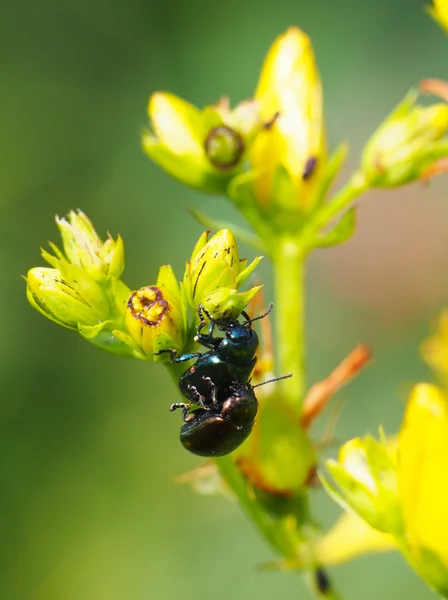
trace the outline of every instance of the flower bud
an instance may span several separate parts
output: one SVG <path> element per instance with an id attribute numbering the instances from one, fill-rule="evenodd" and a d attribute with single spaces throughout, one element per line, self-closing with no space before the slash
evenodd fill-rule
<path id="1" fill-rule="evenodd" d="M 236 241 L 230 230 L 222 229 L 207 242 L 208 232 L 203 233 L 194 249 L 191 259 L 187 264 L 183 284 L 183 290 L 187 303 L 195 310 L 200 303 L 218 320 L 233 319 L 237 318 L 249 301 L 262 286 L 256 286 L 245 292 L 238 292 L 238 290 L 255 268 L 262 257 L 257 258 L 247 267 L 246 261 L 239 259 Z"/>
<path id="2" fill-rule="evenodd" d="M 170 266 L 166 265 L 160 269 L 156 285 L 143 287 L 131 294 L 127 302 L 125 322 L 130 336 L 147 358 L 165 361 L 169 360 L 169 353 L 158 355 L 160 351 L 170 349 L 178 351 L 182 349 L 185 326 L 185 312 L 182 305 L 179 287 Z"/>
<path id="3" fill-rule="evenodd" d="M 252 142 L 257 132 L 261 130 L 263 125 L 260 118 L 257 104 L 253 102 L 243 102 L 232 111 L 225 98 L 216 105 L 205 107 L 202 111 L 189 103 L 169 93 L 157 92 L 150 98 L 148 109 L 152 130 L 144 133 L 142 140 L 144 150 L 153 161 L 173 176 L 190 186 L 210 193 L 224 193 L 232 177 L 241 169 L 243 156 L 247 148 Z"/>
<path id="4" fill-rule="evenodd" d="M 100 239 L 88 217 L 81 211 L 71 211 L 66 219 L 57 217 L 56 221 L 61 234 L 64 251 L 68 261 L 88 272 L 98 281 L 107 277 L 119 278 L 124 270 L 124 247 L 120 235 L 115 242 L 111 237 L 104 243 Z"/>
<path id="5" fill-rule="evenodd" d="M 332 460 L 326 461 L 326 467 L 336 487 L 323 478 L 323 483 L 328 492 L 339 504 L 356 513 L 375 529 L 387 533 L 400 533 L 402 529 L 400 508 L 398 501 L 396 469 L 394 463 L 385 446 L 370 436 L 363 440 L 357 438 L 346 443 L 340 450 L 338 462 Z"/>
<path id="6" fill-rule="evenodd" d="M 124 283 L 118 279 L 124 268 L 124 252 L 123 243 L 120 237 L 115 242 L 111 237 L 104 243 L 100 240 L 87 216 L 80 211 L 70 213 L 68 219 L 56 219 L 61 233 L 65 254 L 52 243 L 53 255 L 43 250 L 41 255 L 53 268 L 35 268 L 30 270 L 26 278 L 27 284 L 27 296 L 31 305 L 45 316 L 62 326 L 76 330 L 91 343 L 109 352 L 120 355 L 139 357 L 141 353 L 126 340 L 121 338 L 126 335 L 124 325 L 125 303 L 130 291 Z"/>
<path id="7" fill-rule="evenodd" d="M 92 278 L 76 268 L 71 269 L 71 274 L 76 276 L 76 284 L 63 276 L 60 270 L 51 268 L 34 268 L 29 271 L 26 279 L 27 283 L 27 297 L 32 306 L 47 317 L 60 325 L 72 329 L 78 329 L 78 325 L 93 325 L 109 318 L 108 302 L 101 289 Z"/>
<path id="8" fill-rule="evenodd" d="M 440 103 L 425 107 L 416 104 L 418 93 L 411 92 L 377 130 L 365 147 L 362 158 L 362 170 L 370 186 L 377 187 L 392 187 L 402 185 L 418 179 L 438 160 L 448 155 L 448 140 L 444 137 L 448 129 L 448 104 Z"/>
<path id="9" fill-rule="evenodd" d="M 274 202 L 284 209 L 303 212 L 307 211 L 312 207 L 320 172 L 326 160 L 325 133 L 321 84 L 310 40 L 306 34 L 297 28 L 290 28 L 275 41 L 266 58 L 263 66 L 255 96 L 259 104 L 262 118 L 267 122 L 272 122 L 256 138 L 250 156 L 253 167 L 261 173 L 255 185 L 258 199 L 264 205 Z"/>

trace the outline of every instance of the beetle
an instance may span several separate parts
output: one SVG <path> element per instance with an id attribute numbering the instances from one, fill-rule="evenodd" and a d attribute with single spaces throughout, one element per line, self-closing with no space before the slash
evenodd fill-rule
<path id="1" fill-rule="evenodd" d="M 258 402 L 253 390 L 257 387 L 250 384 L 249 379 L 256 362 L 256 353 L 259 344 L 258 337 L 252 326 L 253 322 L 268 315 L 274 306 L 270 303 L 267 312 L 253 320 L 245 312 L 241 313 L 246 320 L 243 324 L 236 320 L 224 323 L 217 322 L 203 306 L 198 307 L 199 323 L 195 340 L 210 350 L 204 353 L 187 353 L 177 357 L 174 351 L 170 350 L 172 363 L 181 363 L 197 358 L 196 362 L 179 377 L 179 388 L 189 403 L 172 403 L 171 411 L 182 409 L 183 424 L 180 433 L 180 440 L 183 446 L 192 453 L 202 456 L 222 456 L 235 450 L 250 435 L 258 410 Z M 206 323 L 204 313 L 210 320 L 208 332 L 202 333 Z M 225 337 L 213 336 L 215 328 L 223 332 Z"/>
<path id="2" fill-rule="evenodd" d="M 229 385 L 229 397 L 222 403 L 217 402 L 217 387 L 209 377 L 204 378 L 210 387 L 212 400 L 210 403 L 206 403 L 204 397 L 199 394 L 193 385 L 190 391 L 199 407 L 190 410 L 192 405 L 185 403 L 176 403 L 171 406 L 170 410 L 184 409 L 182 415 L 184 422 L 180 431 L 180 441 L 185 448 L 194 454 L 205 457 L 216 457 L 228 454 L 240 446 L 251 433 L 258 411 L 258 401 L 253 391 L 256 387 L 282 379 L 291 377 L 291 375 L 286 375 L 252 386 L 249 382 L 242 384 L 235 381 Z"/>
<path id="3" fill-rule="evenodd" d="M 199 323 L 195 340 L 210 350 L 204 353 L 199 352 L 187 353 L 177 357 L 174 351 L 167 350 L 171 355 L 171 362 L 176 363 L 185 362 L 197 358 L 196 362 L 179 377 L 179 387 L 183 396 L 189 400 L 195 402 L 195 398 L 201 397 L 205 398 L 205 403 L 223 403 L 229 396 L 230 386 L 235 383 L 244 384 L 248 382 L 256 362 L 256 354 L 259 343 L 258 335 L 252 327 L 253 322 L 265 317 L 271 312 L 273 305 L 269 304 L 268 311 L 252 320 L 245 312 L 241 313 L 246 320 L 243 324 L 236 320 L 225 323 L 218 323 L 201 304 L 198 308 Z M 209 378 L 215 383 L 215 391 L 216 401 L 212 400 Z M 202 333 L 206 324 L 204 313 L 210 320 L 208 332 Z M 213 336 L 215 328 L 223 332 L 225 337 L 217 337 Z"/>

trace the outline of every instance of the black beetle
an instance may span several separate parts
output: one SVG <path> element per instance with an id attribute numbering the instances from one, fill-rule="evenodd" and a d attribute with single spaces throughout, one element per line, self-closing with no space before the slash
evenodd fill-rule
<path id="1" fill-rule="evenodd" d="M 290 377 L 292 375 L 286 375 L 252 386 L 248 383 L 242 384 L 235 382 L 229 386 L 230 394 L 226 400 L 220 403 L 216 402 L 217 388 L 209 377 L 204 378 L 211 390 L 211 402 L 206 403 L 206 399 L 198 395 L 194 386 L 190 391 L 199 407 L 191 410 L 191 405 L 184 403 L 174 403 L 169 410 L 173 411 L 182 408 L 184 424 L 181 428 L 180 435 L 180 440 L 183 446 L 192 453 L 206 457 L 216 457 L 228 454 L 240 446 L 249 435 L 254 424 L 258 409 L 258 401 L 253 391 L 255 387 Z"/>
<path id="2" fill-rule="evenodd" d="M 258 402 L 253 390 L 256 386 L 251 386 L 249 382 L 250 375 L 256 362 L 256 352 L 258 348 L 258 336 L 252 328 L 252 322 L 266 316 L 272 310 L 272 303 L 265 314 L 251 320 L 246 313 L 242 313 L 246 321 L 240 324 L 237 320 L 223 324 L 216 322 L 202 306 L 198 306 L 199 323 L 196 340 L 210 350 L 205 353 L 188 353 L 178 357 L 171 351 L 171 362 L 180 363 L 196 358 L 196 362 L 179 378 L 179 387 L 182 393 L 190 402 L 173 404 L 170 410 L 183 409 L 182 415 L 184 422 L 180 432 L 181 444 L 192 453 L 202 456 L 222 456 L 235 450 L 249 435 L 254 424 L 258 409 Z M 203 313 L 211 320 L 207 334 L 201 333 L 206 323 Z M 224 333 L 225 337 L 213 337 L 215 327 Z"/>
<path id="3" fill-rule="evenodd" d="M 210 349 L 204 353 L 197 352 L 184 354 L 178 357 L 171 350 L 171 361 L 176 364 L 196 358 L 196 362 L 179 377 L 179 387 L 183 396 L 194 403 L 198 403 L 196 399 L 203 396 L 205 404 L 224 402 L 229 396 L 231 386 L 236 383 L 243 384 L 248 382 L 256 362 L 256 353 L 259 344 L 258 335 L 252 328 L 252 323 L 268 315 L 272 308 L 272 303 L 266 312 L 255 319 L 250 319 L 246 312 L 242 313 L 246 320 L 243 324 L 235 320 L 225 324 L 218 324 L 201 305 L 198 307 L 199 323 L 197 330 L 196 340 L 202 345 Z M 206 324 L 204 313 L 210 318 L 209 331 L 205 335 L 202 331 Z M 209 378 L 214 382 L 216 401 L 212 400 Z M 224 337 L 213 337 L 215 327 L 224 333 Z"/>
<path id="4" fill-rule="evenodd" d="M 211 379 L 206 379 L 212 387 L 213 398 L 211 403 L 206 404 L 203 397 L 195 397 L 199 407 L 191 410 L 191 404 L 177 403 L 172 405 L 170 410 L 175 410 L 183 407 L 183 418 L 184 422 L 180 432 L 180 440 L 183 446 L 192 453 L 202 456 L 221 456 L 229 453 L 236 449 L 247 438 L 251 431 L 258 411 L 258 403 L 251 384 L 240 384 L 236 383 L 230 387 L 229 396 L 224 402 L 216 403 L 216 396 L 217 387 L 212 384 Z"/>

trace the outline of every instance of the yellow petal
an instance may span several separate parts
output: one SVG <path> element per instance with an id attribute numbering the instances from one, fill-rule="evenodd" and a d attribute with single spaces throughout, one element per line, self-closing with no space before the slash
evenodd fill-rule
<path id="1" fill-rule="evenodd" d="M 426 550 L 435 554 L 448 570 L 448 479 L 447 475 L 448 457 L 448 397 L 436 387 L 428 384 L 420 384 L 414 388 L 408 403 L 399 439 L 398 474 L 398 482 L 407 539 L 411 552 L 418 562 L 421 550 Z"/>
<path id="2" fill-rule="evenodd" d="M 201 142 L 202 124 L 200 111 L 196 107 L 173 94 L 158 92 L 151 96 L 148 107 L 148 111 L 154 131 L 159 141 L 177 155 L 187 155 L 191 158 L 196 157 L 200 160 L 205 158 L 205 153 Z"/>
<path id="3" fill-rule="evenodd" d="M 267 122 L 271 121 L 275 114 L 279 115 L 271 129 L 270 143 L 271 151 L 266 147 L 258 150 L 262 156 L 258 157 L 264 161 L 269 159 L 284 166 L 293 179 L 297 179 L 303 184 L 302 180 L 307 161 L 312 157 L 319 161 L 324 151 L 324 131 L 322 93 L 320 79 L 316 66 L 313 51 L 309 37 L 298 28 L 291 28 L 276 40 L 269 52 L 263 67 L 255 97 L 259 102 L 262 119 Z"/>
<path id="4" fill-rule="evenodd" d="M 356 515 L 352 513 L 344 513 L 332 528 L 317 544 L 315 548 L 316 556 L 317 560 L 325 565 L 330 565 L 342 563 L 364 554 L 386 552 L 397 549 L 392 536 L 387 534 L 381 533 L 369 526 L 366 522 Z"/>
<path id="5" fill-rule="evenodd" d="M 434 0 L 433 12 L 441 24 L 445 29 L 448 29 L 448 0 Z"/>

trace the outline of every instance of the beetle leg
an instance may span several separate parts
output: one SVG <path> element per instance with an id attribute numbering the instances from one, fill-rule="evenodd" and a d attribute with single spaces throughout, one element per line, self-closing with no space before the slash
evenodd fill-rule
<path id="1" fill-rule="evenodd" d="M 190 405 L 186 403 L 178 402 L 180 403 L 173 403 L 170 408 L 170 412 L 172 412 L 176 410 L 181 408 L 185 410 L 186 409 L 187 411 L 190 407 Z"/>
<path id="2" fill-rule="evenodd" d="M 199 392 L 196 387 L 190 384 L 187 387 L 188 391 L 192 393 L 197 404 L 199 404 L 202 408 L 206 409 L 205 402 L 205 397 L 199 393 Z"/>
<path id="3" fill-rule="evenodd" d="M 172 412 L 178 409 L 182 408 L 182 419 L 187 422 L 187 417 L 189 413 L 190 407 L 191 405 L 187 403 L 175 403 L 171 405 L 170 410 Z"/>
<path id="4" fill-rule="evenodd" d="M 187 353 L 182 355 L 178 357 L 173 357 L 173 355 L 171 355 L 171 362 L 176 363 L 180 363 L 185 362 L 194 358 L 198 358 L 202 356 L 202 353 L 197 352 L 195 353 Z"/>
<path id="5" fill-rule="evenodd" d="M 199 304 L 197 308 L 197 312 L 199 319 L 199 323 L 197 331 L 198 335 L 205 326 L 206 322 L 204 315 L 204 308 L 202 304 Z"/>
<path id="6" fill-rule="evenodd" d="M 210 377 L 204 376 L 202 378 L 209 386 L 211 390 L 211 394 L 212 404 L 217 404 L 217 387 Z"/>
<path id="7" fill-rule="evenodd" d="M 208 348 L 214 349 L 222 342 L 221 338 L 214 338 L 213 334 L 215 326 L 215 322 L 201 304 L 199 305 L 197 311 L 200 321 L 198 326 L 196 335 L 195 340 L 203 345 Z M 207 334 L 201 333 L 202 329 L 206 326 L 206 322 L 204 316 L 204 312 L 209 317 L 210 321 L 209 328 Z"/>

